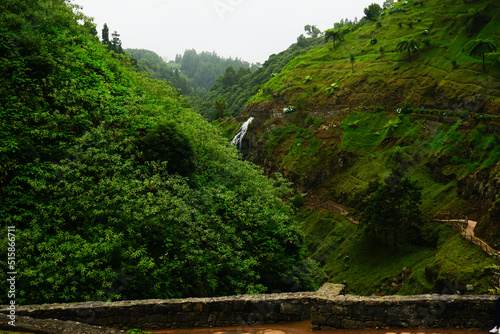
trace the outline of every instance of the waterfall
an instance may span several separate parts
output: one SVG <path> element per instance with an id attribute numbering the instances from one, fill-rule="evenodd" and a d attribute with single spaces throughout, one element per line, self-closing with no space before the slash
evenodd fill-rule
<path id="1" fill-rule="evenodd" d="M 232 144 L 234 144 L 241 152 L 241 147 L 243 139 L 247 132 L 249 124 L 253 121 L 254 117 L 250 117 L 246 122 L 242 124 L 242 125 L 232 140 Z"/>

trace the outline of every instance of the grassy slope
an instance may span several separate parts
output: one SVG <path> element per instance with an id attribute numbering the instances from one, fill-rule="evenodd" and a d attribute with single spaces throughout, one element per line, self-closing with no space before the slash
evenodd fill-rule
<path id="1" fill-rule="evenodd" d="M 408 294 L 439 293 L 443 290 L 438 281 L 445 279 L 452 281 L 456 278 L 460 284 L 472 284 L 477 293 L 486 293 L 491 284 L 491 271 L 495 263 L 494 259 L 484 256 L 478 248 L 465 242 L 452 232 L 451 227 L 439 226 L 440 246 L 436 249 L 425 247 L 404 247 L 396 251 L 378 240 L 363 232 L 362 228 L 348 221 L 338 214 L 324 211 L 301 210 L 299 218 L 303 223 L 303 230 L 306 235 L 312 258 L 320 263 L 329 281 L 347 284 L 349 293 L 366 295 L 375 294 Z"/>
<path id="2" fill-rule="evenodd" d="M 278 170 L 295 182 L 296 190 L 306 196 L 309 204 L 327 200 L 348 204 L 351 194 L 367 186 L 369 181 L 386 177 L 395 167 L 402 167 L 407 175 L 423 186 L 422 210 L 427 219 L 437 216 L 471 217 L 480 221 L 479 229 L 491 230 L 493 225 L 488 213 L 492 206 L 477 196 L 461 197 L 459 190 L 465 179 L 478 174 L 485 174 L 492 180 L 500 175 L 500 143 L 498 135 L 498 117 L 500 72 L 492 57 L 487 58 L 488 73 L 483 74 L 481 60 L 468 56 L 465 46 L 473 38 L 488 38 L 498 41 L 499 7 L 494 1 L 479 1 L 471 3 L 429 0 L 422 6 L 396 4 L 396 8 L 406 8 L 406 12 L 386 13 L 379 26 L 369 24 L 350 34 L 332 51 L 331 43 L 296 58 L 264 86 L 267 95 L 257 94 L 248 104 L 247 113 L 251 115 L 266 115 L 262 111 L 281 112 L 284 106 L 294 105 L 300 112 L 281 118 L 266 118 L 251 125 L 249 137 L 253 148 L 248 158 L 270 170 Z M 313 258 L 319 260 L 331 282 L 347 281 L 355 293 L 419 293 L 435 291 L 438 280 L 459 278 L 460 283 L 473 283 L 478 291 L 486 291 L 490 277 L 482 272 L 495 262 L 477 249 L 449 233 L 449 226 L 427 223 L 426 228 L 438 243 L 438 247 L 405 249 L 395 255 L 393 250 L 364 236 L 359 230 L 337 217 L 324 217 L 323 213 L 313 210 L 299 216 Z M 478 33 L 469 38 L 457 20 L 471 8 L 487 12 L 493 19 Z M 400 40 L 407 37 L 420 39 L 421 51 L 409 64 L 407 54 L 391 52 Z M 395 109 L 408 102 L 420 110 L 411 116 L 397 116 Z M 400 275 L 404 266 L 411 269 L 405 275 L 404 285 L 391 286 L 391 280 Z M 336 82 L 339 86 L 332 95 L 326 88 Z M 354 72 L 348 59 L 351 52 L 355 54 Z M 425 39 L 431 41 L 428 47 L 421 42 Z M 375 45 L 369 42 L 374 36 L 378 41 Z M 223 126 L 234 126 L 234 122 L 228 121 Z"/>
<path id="3" fill-rule="evenodd" d="M 381 19 L 381 26 L 370 23 L 353 32 L 346 34 L 345 39 L 333 49 L 331 43 L 294 59 L 283 71 L 264 86 L 267 95 L 256 95 L 250 102 L 250 110 L 254 103 L 279 109 L 288 104 L 301 105 L 305 110 L 326 109 L 359 106 L 380 106 L 396 108 L 407 102 L 415 106 L 425 106 L 433 108 L 478 111 L 489 113 L 498 113 L 500 102 L 500 72 L 492 57 L 488 57 L 488 72 L 483 75 L 481 60 L 468 55 L 468 43 L 475 38 L 488 38 L 496 42 L 500 36 L 499 23 L 499 4 L 493 0 L 468 3 L 447 0 L 443 1 L 429 0 L 422 6 L 411 3 L 405 5 L 401 2 L 396 4 L 396 9 L 400 8 L 406 11 L 390 14 L 388 9 Z M 471 8 L 487 12 L 492 19 L 480 32 L 468 37 L 459 20 Z M 395 52 L 397 43 L 406 38 L 415 38 L 420 44 L 421 52 L 408 63 L 408 55 Z M 334 94 L 329 94 L 325 89 L 333 83 L 337 83 L 339 87 Z M 352 52 L 355 57 L 353 72 L 349 56 Z M 372 38 L 378 39 L 376 44 L 371 43 Z M 429 46 L 425 45 L 424 40 L 429 40 Z M 278 94 L 281 102 L 275 101 Z M 274 98 L 268 92 L 274 92 Z"/>

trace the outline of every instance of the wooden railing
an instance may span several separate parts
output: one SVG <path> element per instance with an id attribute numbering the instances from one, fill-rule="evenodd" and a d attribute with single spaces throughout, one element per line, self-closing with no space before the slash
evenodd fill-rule
<path id="1" fill-rule="evenodd" d="M 500 252 L 494 249 L 490 246 L 487 243 L 471 234 L 462 226 L 462 229 L 461 236 L 465 239 L 480 247 L 481 249 L 489 255 L 493 255 L 498 256 Z"/>
<path id="2" fill-rule="evenodd" d="M 485 252 L 489 255 L 500 256 L 500 252 L 494 249 L 485 242 L 479 238 L 478 238 L 466 228 L 469 224 L 469 218 L 463 219 L 434 219 L 434 221 L 442 221 L 442 222 L 446 221 L 452 224 L 453 227 L 460 232 L 461 235 L 464 239 L 469 241 L 479 247 Z"/>

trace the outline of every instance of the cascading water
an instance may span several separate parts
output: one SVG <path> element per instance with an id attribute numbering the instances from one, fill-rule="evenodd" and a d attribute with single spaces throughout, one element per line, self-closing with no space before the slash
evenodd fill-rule
<path id="1" fill-rule="evenodd" d="M 243 139 L 247 132 L 249 124 L 254 120 L 254 117 L 250 117 L 246 122 L 242 124 L 242 125 L 232 140 L 232 144 L 234 144 L 241 152 L 241 147 Z"/>

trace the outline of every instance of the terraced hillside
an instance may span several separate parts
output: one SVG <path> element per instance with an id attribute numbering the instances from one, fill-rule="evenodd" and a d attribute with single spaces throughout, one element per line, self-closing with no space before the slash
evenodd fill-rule
<path id="1" fill-rule="evenodd" d="M 469 218 L 479 222 L 474 233 L 498 249 L 500 241 L 500 55 L 495 50 L 500 44 L 500 4 L 495 1 L 429 1 L 398 2 L 386 9 L 376 22 L 340 29 L 344 40 L 326 44 L 292 60 L 282 71 L 270 79 L 248 103 L 241 119 L 224 121 L 222 125 L 230 136 L 241 122 L 249 116 L 255 117 L 242 149 L 245 158 L 263 166 L 267 173 L 278 171 L 294 183 L 297 198 L 305 199 L 305 209 L 300 210 L 299 219 L 313 259 L 318 260 L 329 281 L 351 283 L 356 293 L 378 293 L 386 291 L 404 293 L 440 292 L 443 280 L 477 284 L 483 292 L 495 282 L 490 269 L 495 260 L 466 247 L 450 226 L 432 220 L 450 218 Z M 385 182 L 394 174 L 415 181 L 421 189 L 423 224 L 419 226 L 424 242 L 395 253 L 393 249 L 380 240 L 374 243 L 362 230 L 329 210 L 332 203 L 353 207 L 359 205 L 359 194 L 364 193 L 372 181 Z M 490 42 L 493 49 L 485 54 L 484 72 L 482 53 L 476 56 L 470 51 L 480 40 Z M 411 41 L 410 54 L 404 47 L 404 41 Z"/>
<path id="2" fill-rule="evenodd" d="M 468 54 L 476 40 L 489 40 L 498 46 L 500 35 L 500 4 L 494 0 L 480 1 L 429 1 L 399 2 L 384 11 L 377 22 L 372 22 L 361 27 L 348 27 L 339 29 L 339 33 L 343 34 L 343 41 L 336 43 L 335 48 L 331 42 L 303 56 L 297 57 L 280 73 L 270 80 L 250 102 L 247 110 L 261 110 L 265 107 L 270 110 L 281 111 L 284 106 L 292 105 L 301 110 L 324 110 L 359 107 L 382 107 L 392 111 L 406 103 L 421 108 L 463 110 L 488 114 L 498 114 L 500 109 L 500 78 L 499 53 L 493 52 L 486 55 L 486 73 L 483 73 L 482 58 Z M 398 42 L 415 39 L 420 52 L 411 51 L 411 63 L 407 52 L 396 52 Z M 473 20 L 474 26 L 467 28 L 467 20 Z"/>

